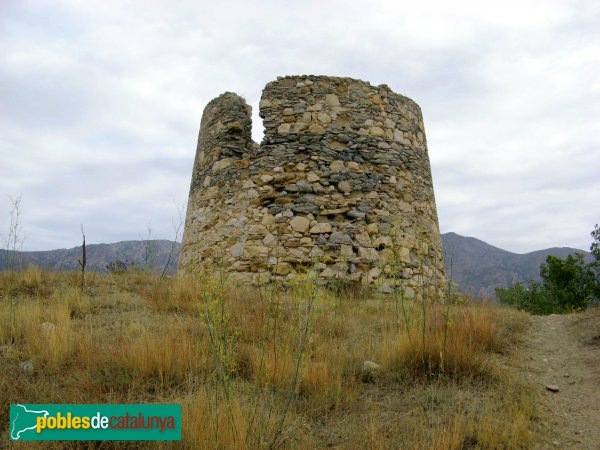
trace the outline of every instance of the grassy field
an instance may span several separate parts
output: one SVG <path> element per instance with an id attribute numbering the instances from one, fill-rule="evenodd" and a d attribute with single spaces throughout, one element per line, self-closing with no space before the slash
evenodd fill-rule
<path id="1" fill-rule="evenodd" d="M 502 361 L 510 358 L 529 323 L 527 314 L 486 304 L 442 304 L 433 299 L 406 301 L 399 296 L 371 293 L 359 288 L 334 290 L 317 287 L 310 277 L 286 291 L 232 285 L 225 279 L 176 278 L 161 280 L 143 273 L 89 274 L 82 293 L 77 273 L 53 273 L 33 268 L 20 273 L 0 273 L 0 392 L 1 448 L 187 448 L 191 449 L 320 448 L 374 449 L 385 448 L 469 449 L 474 448 L 528 448 L 533 440 L 534 400 L 531 388 L 512 378 Z M 183 407 L 182 442 L 9 442 L 9 403 L 180 403 Z M 23 371 L 22 364 L 30 360 L 32 369 Z"/>

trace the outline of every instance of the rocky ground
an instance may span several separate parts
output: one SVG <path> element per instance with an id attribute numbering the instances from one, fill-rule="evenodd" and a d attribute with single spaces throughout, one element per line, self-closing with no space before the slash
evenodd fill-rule
<path id="1" fill-rule="evenodd" d="M 518 376 L 523 377 L 535 384 L 538 390 L 537 414 L 538 418 L 537 425 L 540 439 L 535 448 L 588 449 L 600 449 L 600 310 L 596 308 L 583 314 L 536 316 L 532 317 L 532 325 L 523 350 L 517 363 Z"/>

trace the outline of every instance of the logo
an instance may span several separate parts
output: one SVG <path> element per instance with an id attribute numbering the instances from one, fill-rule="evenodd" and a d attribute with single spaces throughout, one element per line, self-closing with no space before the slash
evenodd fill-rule
<path id="1" fill-rule="evenodd" d="M 181 405 L 175 404 L 10 404 L 10 439 L 15 440 L 181 440 Z"/>

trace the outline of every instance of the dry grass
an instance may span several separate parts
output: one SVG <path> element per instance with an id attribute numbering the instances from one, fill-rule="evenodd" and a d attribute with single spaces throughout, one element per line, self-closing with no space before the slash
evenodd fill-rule
<path id="1" fill-rule="evenodd" d="M 497 306 L 481 305 L 450 307 L 434 302 L 425 312 L 415 312 L 418 308 L 411 307 L 410 315 L 412 324 L 404 327 L 388 327 L 383 330 L 380 342 L 379 357 L 382 363 L 390 372 L 432 379 L 443 377 L 459 379 L 486 376 L 493 370 L 492 355 L 496 353 L 504 353 L 508 351 L 525 329 L 525 322 L 522 315 L 508 310 L 498 310 Z"/>
<path id="2" fill-rule="evenodd" d="M 273 288 L 259 290 L 206 279 L 182 278 L 160 280 L 141 274 L 95 275 L 84 293 L 80 293 L 75 276 L 32 269 L 20 274 L 0 274 L 0 392 L 4 440 L 8 435 L 8 403 L 105 403 L 170 402 L 183 404 L 183 440 L 179 443 L 103 443 L 100 448 L 322 448 L 527 448 L 531 442 L 532 397 L 526 386 L 519 385 L 495 363 L 499 355 L 507 358 L 527 325 L 527 315 L 489 305 L 448 306 L 434 302 L 402 302 L 386 296 L 374 296 L 361 289 L 339 292 L 315 288 L 310 280 L 285 293 Z M 95 443 L 52 443 L 50 448 L 99 448 Z M 382 366 L 377 373 L 364 376 L 363 362 L 372 360 Z M 48 445 L 13 442 L 14 448 L 44 448 Z M 21 372 L 21 363 L 31 360 L 33 371 Z"/>

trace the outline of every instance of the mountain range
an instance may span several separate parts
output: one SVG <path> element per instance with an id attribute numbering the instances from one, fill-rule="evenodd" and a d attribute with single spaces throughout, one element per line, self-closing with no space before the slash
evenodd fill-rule
<path id="1" fill-rule="evenodd" d="M 469 293 L 476 297 L 484 297 L 495 298 L 495 288 L 508 286 L 518 281 L 523 282 L 541 279 L 539 272 L 540 266 L 546 259 L 549 254 L 563 258 L 572 253 L 584 253 L 586 262 L 591 262 L 593 258 L 591 253 L 578 249 L 566 247 L 555 247 L 522 254 L 513 253 L 493 246 L 475 238 L 462 236 L 452 232 L 442 234 L 443 249 L 446 271 L 446 275 L 459 285 L 459 291 Z"/>
<path id="2" fill-rule="evenodd" d="M 160 272 L 167 266 L 167 273 L 173 274 L 176 270 L 181 243 L 167 240 L 138 240 L 134 241 L 125 241 L 109 244 L 86 244 L 86 266 L 88 270 L 107 271 L 110 263 L 120 262 L 125 266 L 136 266 L 143 269 L 149 269 Z M 82 246 L 69 249 L 61 249 L 46 251 L 25 251 L 16 257 L 17 265 L 25 266 L 30 265 L 53 270 L 80 270 L 79 261 L 82 257 Z M 0 271 L 7 268 L 7 250 L 0 250 Z"/>
<path id="3" fill-rule="evenodd" d="M 577 252 L 584 253 L 587 262 L 593 259 L 589 252 L 572 248 L 550 248 L 523 254 L 514 253 L 495 247 L 475 238 L 462 236 L 452 232 L 442 234 L 443 249 L 447 276 L 459 285 L 459 291 L 478 297 L 495 298 L 495 288 L 509 285 L 519 281 L 540 280 L 539 267 L 549 254 L 564 258 L 569 254 Z M 166 240 L 125 241 L 111 244 L 90 244 L 86 246 L 87 270 L 107 271 L 109 264 L 119 261 L 124 265 L 131 265 L 160 272 L 166 267 L 169 274 L 176 273 L 180 243 Z M 46 251 L 29 251 L 19 254 L 17 260 L 24 266 L 31 264 L 44 268 L 56 270 L 77 270 L 82 254 L 81 247 Z M 5 269 L 7 261 L 7 251 L 0 249 L 0 270 Z"/>

